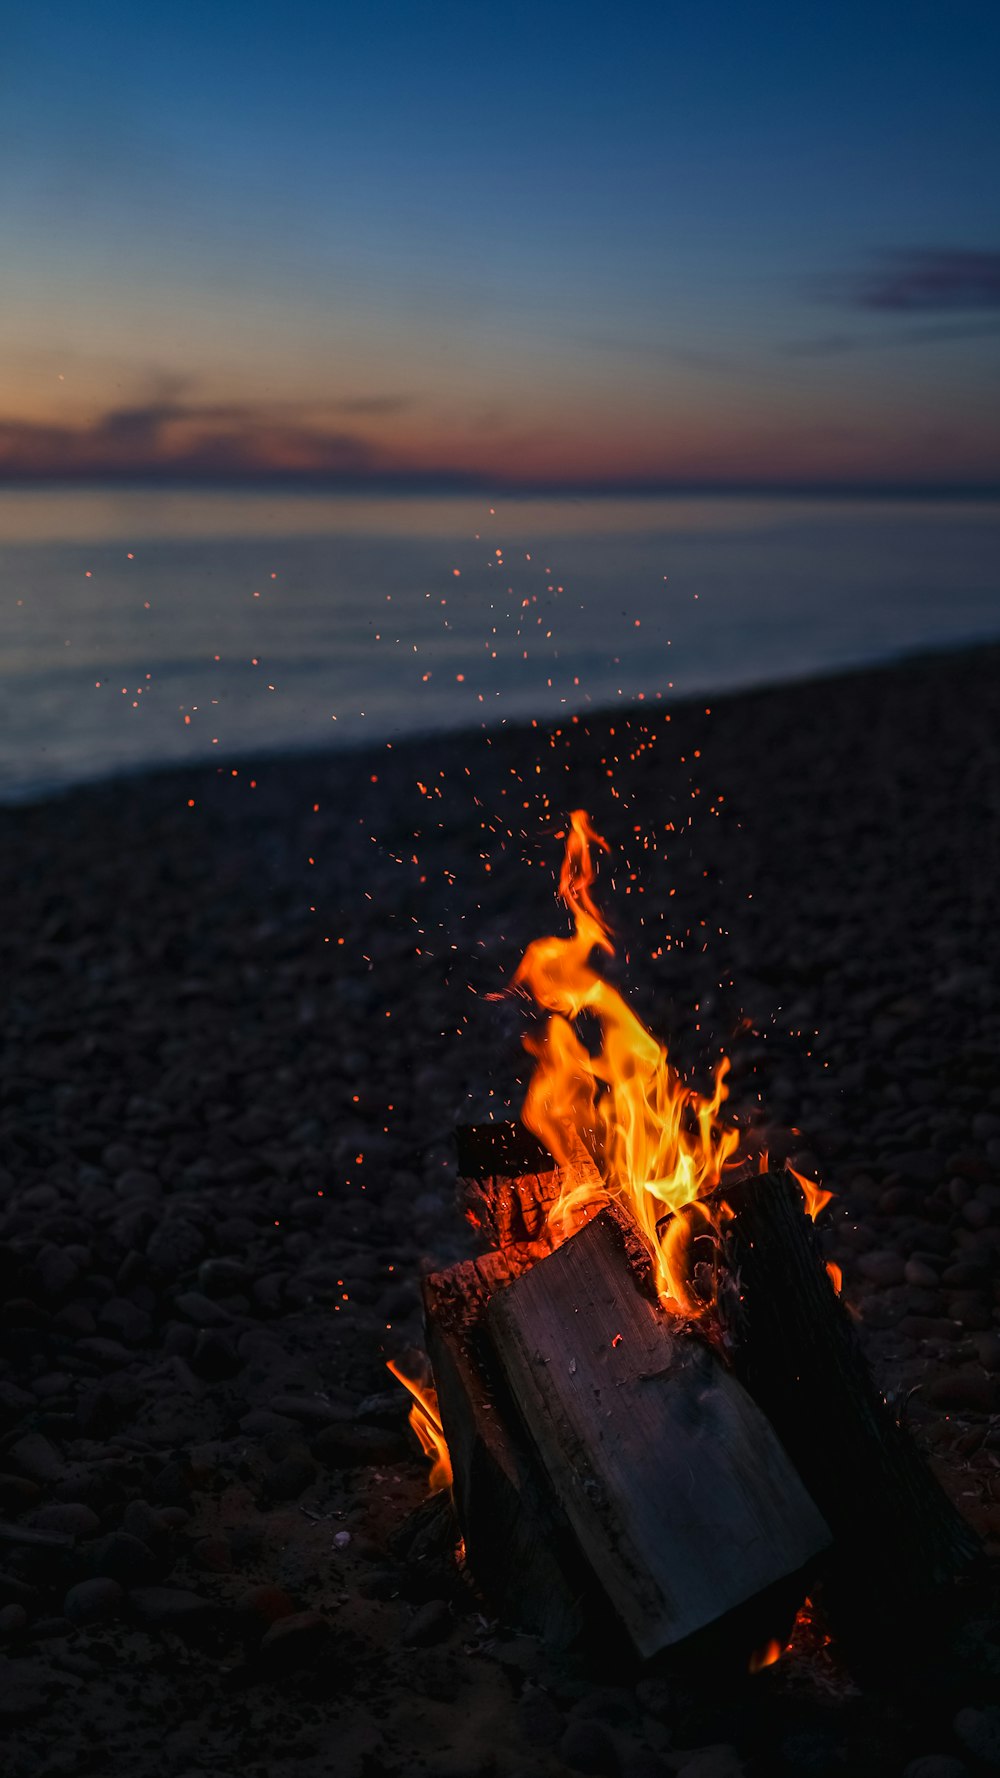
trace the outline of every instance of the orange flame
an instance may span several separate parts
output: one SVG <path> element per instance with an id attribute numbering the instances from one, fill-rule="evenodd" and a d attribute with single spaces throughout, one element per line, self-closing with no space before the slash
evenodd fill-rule
<path id="1" fill-rule="evenodd" d="M 718 1063 L 712 1096 L 705 1097 L 683 1084 L 663 1045 L 643 1025 L 612 986 L 590 966 L 594 950 L 615 954 L 608 927 L 590 895 L 595 873 L 591 848 L 610 851 L 582 809 L 572 812 L 558 892 L 573 917 L 570 937 L 544 937 L 529 945 L 514 978 L 550 1016 L 541 1035 L 524 1040 L 537 1062 L 522 1107 L 522 1120 L 550 1150 L 562 1172 L 564 1184 L 547 1232 L 555 1245 L 578 1223 L 580 1210 L 612 1193 L 626 1198 L 656 1257 L 660 1297 L 688 1313 L 698 1308 L 688 1289 L 685 1256 L 695 1232 L 691 1220 L 673 1215 L 718 1186 L 724 1167 L 738 1147 L 738 1132 L 718 1122 L 727 1091 L 728 1059 Z M 592 1055 L 574 1023 L 589 1014 L 600 1029 L 600 1045 Z M 699 1205 L 698 1217 L 708 1220 L 709 1210 Z"/>
<path id="2" fill-rule="evenodd" d="M 843 1278 L 842 1269 L 838 1263 L 832 1260 L 826 1262 L 826 1270 L 832 1282 L 835 1291 L 839 1296 L 842 1292 Z"/>
<path id="3" fill-rule="evenodd" d="M 787 1168 L 799 1185 L 804 1195 L 807 1213 L 814 1222 L 825 1207 L 833 1198 L 833 1192 L 821 1187 L 786 1164 Z"/>
<path id="4" fill-rule="evenodd" d="M 388 1359 L 387 1368 L 409 1392 L 415 1402 L 409 1413 L 409 1422 L 417 1437 L 425 1454 L 431 1461 L 429 1488 L 433 1493 L 452 1485 L 452 1464 L 440 1417 L 437 1394 L 433 1387 L 422 1384 L 406 1375 L 397 1362 Z"/>
<path id="5" fill-rule="evenodd" d="M 750 1658 L 749 1665 L 749 1673 L 755 1674 L 774 1664 L 780 1657 L 782 1653 L 782 1644 L 775 1639 L 771 1639 L 761 1649 L 754 1651 Z"/>

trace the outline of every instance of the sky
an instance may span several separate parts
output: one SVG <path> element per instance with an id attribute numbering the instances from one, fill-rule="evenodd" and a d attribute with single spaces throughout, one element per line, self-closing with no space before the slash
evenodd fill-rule
<path id="1" fill-rule="evenodd" d="M 1000 487 L 1000 128 L 1000 11 L 992 1 L 753 4 L 735 0 L 503 5 L 172 0 L 171 5 L 37 0 L 7 24 L 0 83 L 0 480 L 300 481 L 368 487 Z"/>

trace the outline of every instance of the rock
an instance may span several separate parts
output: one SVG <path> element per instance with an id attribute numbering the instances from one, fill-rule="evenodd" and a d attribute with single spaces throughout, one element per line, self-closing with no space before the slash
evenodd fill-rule
<path id="1" fill-rule="evenodd" d="M 226 1296 L 246 1292 L 252 1284 L 252 1275 L 247 1267 L 237 1260 L 227 1257 L 215 1257 L 202 1261 L 197 1274 L 199 1288 L 209 1296 Z"/>
<path id="2" fill-rule="evenodd" d="M 275 1500 L 293 1500 L 315 1481 L 319 1472 L 315 1463 L 307 1457 L 290 1455 L 283 1458 L 268 1471 L 264 1479 L 265 1489 Z"/>
<path id="3" fill-rule="evenodd" d="M 207 1296 L 195 1291 L 181 1292 L 174 1300 L 178 1313 L 200 1328 L 221 1327 L 232 1325 L 233 1317 L 229 1311 L 220 1304 Z"/>
<path id="4" fill-rule="evenodd" d="M 318 1612 L 307 1610 L 280 1616 L 267 1630 L 260 1644 L 258 1654 L 260 1664 L 270 1671 L 283 1672 L 313 1664 L 327 1656 L 330 1651 L 332 1639 L 330 1624 Z"/>
<path id="5" fill-rule="evenodd" d="M 152 1318 L 126 1298 L 112 1297 L 102 1305 L 98 1315 L 98 1326 L 128 1346 L 142 1346 L 148 1344 L 152 1335 Z"/>
<path id="6" fill-rule="evenodd" d="M 990 1377 L 980 1367 L 957 1369 L 939 1376 L 930 1383 L 927 1396 L 935 1406 L 960 1412 L 964 1411 L 987 1414 L 991 1413 L 997 1393 L 996 1387 Z"/>
<path id="7" fill-rule="evenodd" d="M 272 1412 L 306 1426 L 321 1429 L 331 1424 L 342 1423 L 349 1417 L 349 1409 L 338 1407 L 316 1397 L 295 1396 L 283 1394 L 273 1397 L 269 1405 Z"/>
<path id="8" fill-rule="evenodd" d="M 571 1721 L 559 1741 L 558 1756 L 562 1762 L 576 1771 L 587 1774 L 604 1775 L 609 1778 L 618 1771 L 618 1759 L 616 1745 L 612 1734 L 606 1725 L 597 1720 L 589 1721 Z"/>
<path id="9" fill-rule="evenodd" d="M 988 1765 L 1000 1766 L 1000 1706 L 990 1704 L 984 1708 L 966 1707 L 958 1712 L 952 1724 L 957 1738 L 974 1757 Z"/>
<path id="10" fill-rule="evenodd" d="M 81 1502 L 54 1502 L 39 1509 L 35 1514 L 32 1522 L 37 1528 L 76 1538 L 93 1538 L 100 1531 L 100 1519 L 92 1507 Z"/>
<path id="11" fill-rule="evenodd" d="M 245 1630 L 258 1634 L 279 1620 L 296 1612 L 296 1607 L 287 1593 L 278 1587 L 264 1584 L 249 1589 L 238 1598 L 235 1605 L 235 1611 Z"/>
<path id="12" fill-rule="evenodd" d="M 141 1627 L 152 1629 L 183 1629 L 217 1616 L 217 1608 L 211 1601 L 190 1591 L 160 1586 L 143 1586 L 130 1589 L 128 1597 L 129 1608 Z"/>
<path id="13" fill-rule="evenodd" d="M 66 1467 L 63 1457 L 56 1447 L 39 1432 L 30 1432 L 19 1438 L 8 1453 L 18 1470 L 31 1481 L 41 1484 L 58 1482 L 64 1476 Z"/>
<path id="14" fill-rule="evenodd" d="M 444 1639 L 451 1629 L 453 1620 L 447 1603 L 440 1599 L 431 1599 L 419 1608 L 404 1629 L 400 1640 L 407 1646 L 428 1646 Z"/>
<path id="15" fill-rule="evenodd" d="M 242 1368 L 242 1361 L 231 1339 L 216 1328 L 203 1329 L 198 1333 L 190 1359 L 191 1368 L 199 1376 L 211 1382 L 223 1381 L 236 1375 Z"/>
<path id="16" fill-rule="evenodd" d="M 124 1588 L 113 1578 L 101 1576 L 79 1582 L 68 1590 L 64 1600 L 63 1609 L 65 1617 L 75 1626 L 105 1621 L 120 1614 L 125 1598 Z"/>
<path id="17" fill-rule="evenodd" d="M 976 1348 L 980 1363 L 987 1372 L 994 1374 L 1000 1372 L 1000 1333 L 983 1333 L 975 1341 Z"/>
<path id="18" fill-rule="evenodd" d="M 939 1274 L 932 1266 L 923 1260 L 914 1257 L 906 1261 L 904 1268 L 904 1275 L 906 1283 L 912 1286 L 931 1288 L 937 1288 Z"/>
<path id="19" fill-rule="evenodd" d="M 312 1453 L 325 1466 L 335 1469 L 398 1461 L 407 1454 L 407 1445 L 403 1434 L 375 1426 L 356 1425 L 331 1425 L 319 1433 L 311 1444 Z"/>
<path id="20" fill-rule="evenodd" d="M 41 1491 L 38 1483 L 23 1476 L 16 1476 L 0 1473 L 0 1508 L 16 1513 L 29 1509 L 40 1499 Z"/>
<path id="21" fill-rule="evenodd" d="M 122 1519 L 121 1529 L 145 1545 L 155 1556 L 169 1545 L 171 1533 L 165 1511 L 155 1508 L 140 1497 L 127 1503 Z"/>
<path id="22" fill-rule="evenodd" d="M 225 1573 L 231 1572 L 233 1568 L 233 1558 L 231 1549 L 225 1538 L 220 1536 L 207 1536 L 197 1541 L 191 1551 L 193 1561 L 197 1567 L 208 1572 Z"/>
<path id="23" fill-rule="evenodd" d="M 16 1603 L 11 1603 L 0 1607 L 0 1641 L 9 1640 L 21 1634 L 28 1624 L 28 1614 L 23 1605 Z"/>
<path id="24" fill-rule="evenodd" d="M 955 1294 L 948 1303 L 948 1313 L 951 1318 L 961 1323 L 967 1331 L 988 1331 L 992 1325 L 991 1305 L 985 1294 L 975 1291 L 963 1291 Z"/>
<path id="25" fill-rule="evenodd" d="M 205 1241 L 200 1231 L 192 1224 L 175 1215 L 166 1219 L 153 1230 L 146 1247 L 146 1255 L 152 1268 L 163 1278 L 172 1278 L 194 1268 L 205 1255 Z"/>
<path id="26" fill-rule="evenodd" d="M 734 1747 L 726 1743 L 698 1750 L 677 1766 L 678 1778 L 743 1778 L 745 1768 Z M 681 1759 L 680 1755 L 675 1755 L 674 1759 Z"/>
<path id="27" fill-rule="evenodd" d="M 989 1279 L 989 1265 L 984 1261 L 965 1258 L 947 1267 L 941 1276 L 941 1282 L 946 1288 L 954 1290 L 973 1289 L 984 1284 Z"/>
<path id="28" fill-rule="evenodd" d="M 89 1564 L 93 1574 L 110 1577 L 125 1585 L 139 1585 L 157 1579 L 162 1571 L 162 1565 L 147 1545 L 126 1531 L 115 1531 L 99 1540 L 89 1553 Z"/>
<path id="29" fill-rule="evenodd" d="M 886 1250 L 861 1254 L 858 1262 L 859 1268 L 863 1276 L 880 1287 L 896 1285 L 904 1281 L 905 1264 L 898 1254 Z"/>

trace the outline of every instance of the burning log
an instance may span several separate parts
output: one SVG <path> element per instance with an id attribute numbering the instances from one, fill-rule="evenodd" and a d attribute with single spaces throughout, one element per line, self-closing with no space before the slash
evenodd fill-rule
<path id="1" fill-rule="evenodd" d="M 836 1621 L 851 1624 L 902 1613 L 968 1568 L 980 1551 L 976 1535 L 953 1506 L 879 1392 L 865 1358 L 855 1328 L 826 1271 L 812 1222 L 804 1215 L 799 1187 L 788 1171 L 771 1170 L 724 1189 L 730 1215 L 720 1226 L 724 1283 L 717 1306 L 729 1339 L 734 1371 L 770 1421 L 834 1534 L 824 1597 Z"/>
<path id="2" fill-rule="evenodd" d="M 428 1281 L 425 1304 L 441 1414 L 452 1455 L 456 1503 L 472 1572 L 506 1613 L 562 1643 L 618 1620 L 640 1657 L 649 1657 L 724 1621 L 743 1639 L 743 1654 L 787 1628 L 806 1584 L 802 1577 L 829 1542 L 828 1530 L 766 1420 L 700 1337 L 664 1313 L 657 1302 L 649 1251 L 627 1213 L 608 1205 L 576 1234 L 513 1281 L 501 1255 L 467 1263 Z"/>
<path id="3" fill-rule="evenodd" d="M 484 1328 L 485 1310 L 493 1292 L 510 1282 L 510 1274 L 502 1255 L 494 1252 L 423 1280 L 427 1346 L 434 1372 L 438 1406 L 452 1465 L 452 1493 L 468 1565 L 487 1597 L 512 1620 L 538 1632 L 555 1647 L 567 1647 L 581 1639 L 586 1629 L 580 1601 L 586 1585 L 574 1556 L 568 1529 L 551 1501 L 527 1444 L 516 1436 L 516 1416 Z"/>
<path id="4" fill-rule="evenodd" d="M 563 1641 L 597 1619 L 615 1618 L 643 1658 L 727 1626 L 771 1641 L 783 1591 L 793 1610 L 804 1592 L 803 1576 L 826 1551 L 827 1595 L 842 1624 L 882 1623 L 967 1567 L 978 1546 L 883 1402 L 824 1266 L 800 1192 L 814 1217 L 830 1194 L 809 1181 L 738 1164 L 739 1130 L 723 1118 L 728 1060 L 719 1060 L 708 1096 L 685 1083 L 668 1054 L 591 962 L 595 953 L 613 954 L 610 929 L 593 901 L 594 851 L 609 850 L 581 809 L 571 816 L 558 890 L 573 930 L 530 944 L 512 981 L 548 1016 L 524 1041 L 536 1061 L 522 1108 L 523 1125 L 463 1130 L 458 1141 L 470 1219 L 499 1251 L 426 1281 L 425 1304 L 443 1434 L 453 1453 L 455 1499 L 471 1569 L 506 1614 Z"/>

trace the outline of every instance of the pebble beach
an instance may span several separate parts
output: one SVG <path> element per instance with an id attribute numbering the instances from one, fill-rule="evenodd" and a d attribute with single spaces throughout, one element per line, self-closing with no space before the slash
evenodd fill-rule
<path id="1" fill-rule="evenodd" d="M 0 973 L 4 1002 L 0 1096 L 0 1709 L 9 1778 L 112 1772 L 125 1778 L 563 1778 L 739 1778 L 739 1774 L 951 1778 L 1000 1771 L 1000 1502 L 1000 648 L 986 647 L 770 689 L 367 748 L 152 772 L 0 811 Z M 820 1225 L 882 1388 L 984 1544 L 988 1565 L 926 1673 L 854 1674 L 816 1642 L 732 1689 L 573 1666 L 493 1617 L 426 1518 L 426 1469 L 386 1362 L 421 1348 L 420 1274 L 474 1250 L 456 1200 L 455 1123 L 516 1115 L 526 1077 L 525 1008 L 503 992 L 529 939 L 565 924 L 554 894 L 566 811 L 584 806 L 613 849 L 596 890 L 619 938 L 614 978 L 686 1076 L 704 1085 L 721 1053 L 732 1059 L 730 1112 L 754 1135 L 782 1132 L 797 1164 L 836 1194 Z"/>

